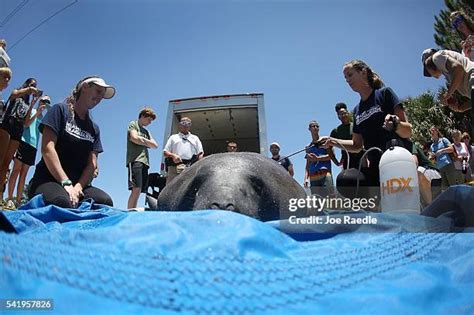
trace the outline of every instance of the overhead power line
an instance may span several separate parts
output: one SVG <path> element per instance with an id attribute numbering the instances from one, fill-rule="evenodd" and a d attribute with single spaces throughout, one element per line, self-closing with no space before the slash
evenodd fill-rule
<path id="1" fill-rule="evenodd" d="M 67 5 L 61 9 L 57 11 L 47 18 L 41 22 L 33 28 L 22 37 L 13 44 L 8 50 L 9 52 L 18 44 L 29 35 L 35 31 L 37 29 L 59 14 L 73 5 L 79 1 L 80 0 L 74 0 L 73 2 Z"/>
<path id="2" fill-rule="evenodd" d="M 18 13 L 29 1 L 30 0 L 24 0 L 16 6 L 2 21 L 0 24 L 0 28 L 1 27 L 5 26 L 8 21 L 10 21 L 12 17 Z"/>

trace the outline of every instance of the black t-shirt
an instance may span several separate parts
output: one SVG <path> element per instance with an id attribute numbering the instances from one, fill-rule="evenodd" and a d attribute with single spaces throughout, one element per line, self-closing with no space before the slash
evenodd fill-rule
<path id="1" fill-rule="evenodd" d="M 289 168 L 292 164 L 289 158 L 284 158 L 282 161 L 278 162 L 280 160 L 280 156 L 279 155 L 276 159 L 272 157 L 273 160 L 277 162 L 282 166 L 288 171 Z"/>
<path id="2" fill-rule="evenodd" d="M 383 127 L 386 115 L 389 114 L 393 115 L 395 106 L 399 105 L 402 106 L 397 96 L 391 88 L 384 87 L 379 89 L 374 90 L 367 100 L 363 101 L 361 100 L 358 105 L 354 108 L 354 119 L 353 132 L 362 135 L 365 150 L 369 149 L 373 147 L 377 147 L 385 151 L 387 142 L 391 139 L 402 139 L 403 144 L 411 153 L 412 149 L 412 143 L 408 140 L 400 138 L 394 131 L 386 131 Z M 381 154 L 371 151 L 368 155 L 372 164 L 378 165 Z"/>
<path id="3" fill-rule="evenodd" d="M 29 108 L 30 102 L 30 95 L 26 95 L 21 97 L 15 98 L 10 98 L 7 102 L 8 104 L 4 114 L 4 119 L 2 119 L 6 121 L 11 117 L 13 117 L 16 121 L 20 122 L 24 121 Z"/>
<path id="4" fill-rule="evenodd" d="M 61 102 L 51 108 L 41 122 L 39 129 L 42 133 L 44 126 L 49 126 L 57 136 L 57 141 L 55 147 L 62 167 L 69 179 L 75 184 L 80 178 L 84 169 L 87 165 L 91 150 L 99 153 L 103 151 L 100 136 L 100 131 L 98 126 L 88 116 L 83 120 L 79 118 L 75 113 L 73 119 L 67 104 Z M 35 173 L 33 179 L 36 185 L 46 182 L 52 181 L 56 181 L 49 171 L 44 161 L 43 157 L 36 167 Z"/>
<path id="5" fill-rule="evenodd" d="M 5 103 L 3 99 L 1 99 L 1 93 L 0 95 L 0 124 L 2 123 L 4 114 L 6 110 L 6 108 Z"/>
<path id="6" fill-rule="evenodd" d="M 351 122 L 348 124 L 341 124 L 336 128 L 331 131 L 330 136 L 331 137 L 344 140 L 352 140 L 353 127 L 353 123 Z M 358 168 L 360 160 L 363 154 L 364 154 L 363 150 L 358 153 L 349 153 L 350 159 L 350 165 L 347 164 L 348 160 L 347 153 L 344 149 L 341 149 L 342 160 L 343 164 L 343 169 L 352 168 Z"/>

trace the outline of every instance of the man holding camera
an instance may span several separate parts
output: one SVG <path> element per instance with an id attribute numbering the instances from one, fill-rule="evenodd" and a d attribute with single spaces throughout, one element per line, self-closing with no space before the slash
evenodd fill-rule
<path id="1" fill-rule="evenodd" d="M 192 120 L 188 117 L 182 117 L 178 125 L 179 133 L 170 136 L 164 148 L 164 155 L 166 159 L 167 171 L 166 185 L 170 182 L 188 166 L 192 165 L 195 162 L 203 158 L 204 154 L 202 144 L 198 136 L 191 134 L 190 130 L 192 125 Z"/>

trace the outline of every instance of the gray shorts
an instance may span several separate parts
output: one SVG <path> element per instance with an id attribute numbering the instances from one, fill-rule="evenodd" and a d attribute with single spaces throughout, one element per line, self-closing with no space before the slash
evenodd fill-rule
<path id="1" fill-rule="evenodd" d="M 127 165 L 128 171 L 128 189 L 131 190 L 134 188 L 140 187 L 142 193 L 146 193 L 148 189 L 148 166 L 141 162 L 132 162 Z"/>

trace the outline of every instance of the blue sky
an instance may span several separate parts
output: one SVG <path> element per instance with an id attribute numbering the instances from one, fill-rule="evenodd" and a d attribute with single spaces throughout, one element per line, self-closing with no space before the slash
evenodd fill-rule
<path id="1" fill-rule="evenodd" d="M 126 132 L 129 121 L 134 120 L 145 105 L 153 106 L 159 117 L 148 128 L 159 144 L 159 148 L 151 151 L 151 171 L 159 171 L 163 146 L 163 135 L 169 99 L 213 95 L 261 92 L 265 95 L 268 141 L 281 143 L 283 155 L 300 150 L 311 140 L 306 124 L 314 118 L 320 122 L 322 136 L 339 124 L 333 106 L 342 100 L 352 109 L 360 98 L 346 85 L 342 72 L 343 63 L 354 59 L 361 59 L 367 62 L 400 97 L 416 96 L 427 90 L 436 90 L 444 81 L 422 77 L 420 58 L 423 49 L 434 46 L 433 33 L 434 16 L 445 8 L 443 0 L 331 0 L 313 1 L 259 0 L 224 1 L 81 0 L 46 23 L 9 51 L 12 62 L 13 78 L 9 87 L 3 94 L 4 99 L 29 76 L 37 78 L 39 87 L 56 102 L 62 101 L 81 77 L 97 74 L 116 87 L 117 93 L 113 100 L 103 100 L 91 113 L 101 129 L 104 153 L 99 156 L 100 175 L 94 184 L 109 192 L 118 208 L 125 208 L 128 196 L 125 162 Z M 46 0 L 28 2 L 7 24 L 0 28 L 0 37 L 7 39 L 10 46 L 43 20 L 73 1 Z M 292 158 L 298 182 L 302 183 L 305 161 L 302 154 Z M 3 0 L 0 4 L 1 20 L 19 4 L 21 0 Z M 143 196 L 138 204 L 143 207 Z"/>

